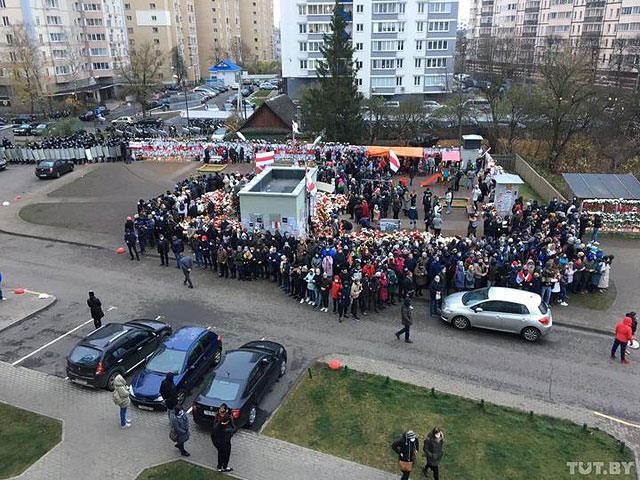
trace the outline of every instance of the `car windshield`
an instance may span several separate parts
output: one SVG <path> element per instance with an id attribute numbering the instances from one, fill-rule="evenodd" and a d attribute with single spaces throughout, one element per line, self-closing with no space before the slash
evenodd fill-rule
<path id="1" fill-rule="evenodd" d="M 187 352 L 178 350 L 168 349 L 164 347 L 160 347 L 150 359 L 147 364 L 146 369 L 158 373 L 165 374 L 169 372 L 181 373 L 186 355 Z"/>
<path id="2" fill-rule="evenodd" d="M 209 385 L 203 390 L 206 397 L 218 399 L 224 401 L 231 401 L 236 399 L 241 385 L 239 381 L 232 379 L 216 376 L 215 375 Z"/>
<path id="3" fill-rule="evenodd" d="M 53 166 L 53 162 L 48 161 L 44 161 L 39 164 L 40 167 L 51 167 Z"/>
<path id="4" fill-rule="evenodd" d="M 486 300 L 488 299 L 488 288 L 483 288 L 465 293 L 462 297 L 462 302 L 464 305 L 468 305 L 476 303 L 479 301 Z"/>
<path id="5" fill-rule="evenodd" d="M 97 364 L 97 362 L 100 357 L 100 351 L 93 348 L 88 347 L 84 346 L 76 346 L 72 352 L 69 358 L 70 362 L 79 365 L 89 366 L 93 366 Z"/>
<path id="6" fill-rule="evenodd" d="M 547 314 L 548 310 L 548 307 L 544 301 L 542 301 L 539 305 L 538 307 L 540 312 L 543 314 Z"/>

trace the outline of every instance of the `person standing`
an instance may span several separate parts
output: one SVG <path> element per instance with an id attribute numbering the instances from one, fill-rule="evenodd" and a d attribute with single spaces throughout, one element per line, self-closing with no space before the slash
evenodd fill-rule
<path id="1" fill-rule="evenodd" d="M 158 238 L 157 246 L 157 250 L 161 258 L 161 262 L 160 266 L 164 266 L 168 267 L 169 265 L 168 253 L 171 247 L 168 240 L 166 239 L 164 235 L 160 234 Z"/>
<path id="2" fill-rule="evenodd" d="M 183 284 L 184 285 L 188 284 L 188 288 L 194 288 L 192 282 L 190 278 L 190 274 L 193 267 L 193 262 L 191 256 L 188 255 L 180 258 L 180 264 L 185 278 Z"/>
<path id="3" fill-rule="evenodd" d="M 137 240 L 136 235 L 133 230 L 127 230 L 124 236 L 124 240 L 128 248 L 130 256 L 132 262 L 134 259 L 134 253 L 136 261 L 140 261 L 139 254 L 136 246 Z"/>
<path id="4" fill-rule="evenodd" d="M 362 291 L 362 287 L 361 283 L 360 278 L 355 278 L 351 286 L 350 292 L 351 300 L 351 314 L 355 320 L 360 320 L 357 314 L 360 295 Z"/>
<path id="5" fill-rule="evenodd" d="M 101 320 L 104 316 L 104 313 L 101 307 L 101 301 L 95 295 L 94 291 L 89 291 L 89 297 L 87 301 L 87 304 L 90 309 L 95 328 L 97 329 L 101 327 Z"/>
<path id="6" fill-rule="evenodd" d="M 170 371 L 166 374 L 165 378 L 161 383 L 159 392 L 167 409 L 169 421 L 171 423 L 171 419 L 173 410 L 178 403 L 177 398 L 177 389 L 174 382 L 174 373 Z"/>
<path id="7" fill-rule="evenodd" d="M 236 430 L 233 418 L 226 404 L 222 403 L 216 415 L 213 428 L 211 435 L 212 442 L 218 453 L 218 457 L 217 468 L 218 472 L 230 472 L 234 470 L 228 466 L 231 452 L 231 438 Z"/>
<path id="8" fill-rule="evenodd" d="M 176 440 L 175 447 L 179 449 L 182 456 L 189 457 L 190 453 L 185 450 L 184 445 L 189 440 L 189 420 L 182 407 L 178 405 L 176 405 L 173 410 L 174 413 L 171 419 L 171 427 Z"/>
<path id="9" fill-rule="evenodd" d="M 615 336 L 611 352 L 611 359 L 615 359 L 618 346 L 621 350 L 621 363 L 625 364 L 629 364 L 629 361 L 625 357 L 627 342 L 633 342 L 632 321 L 632 317 L 627 316 L 615 326 Z"/>
<path id="10" fill-rule="evenodd" d="M 392 448 L 397 455 L 398 453 L 398 466 L 402 473 L 401 480 L 408 480 L 411 472 L 413 468 L 413 464 L 416 458 L 419 447 L 419 442 L 413 431 L 409 430 L 403 434 L 401 439 L 392 444 Z"/>
<path id="11" fill-rule="evenodd" d="M 441 233 L 442 227 L 442 218 L 440 214 L 441 213 L 436 213 L 433 218 L 432 225 L 433 225 L 434 235 L 437 237 L 439 237 Z"/>
<path id="12" fill-rule="evenodd" d="M 184 243 L 181 238 L 176 238 L 174 235 L 173 240 L 171 245 L 171 249 L 174 255 L 176 262 L 176 268 L 181 268 L 180 264 L 180 260 L 183 255 L 184 249 Z"/>
<path id="13" fill-rule="evenodd" d="M 410 339 L 410 328 L 412 324 L 412 316 L 411 311 L 413 308 L 410 297 L 405 299 L 401 308 L 401 319 L 403 328 L 395 333 L 396 338 L 399 340 L 401 335 L 404 333 L 406 343 L 414 343 Z"/>
<path id="14" fill-rule="evenodd" d="M 1 285 L 2 279 L 2 275 L 0 272 L 0 301 L 4 301 L 6 299 L 3 296 Z"/>
<path id="15" fill-rule="evenodd" d="M 430 292 L 430 316 L 436 316 L 440 310 L 442 303 L 442 298 L 444 289 L 442 281 L 439 274 L 434 276 L 429 288 Z"/>
<path id="16" fill-rule="evenodd" d="M 451 188 L 449 188 L 446 193 L 445 196 L 446 208 L 446 212 L 447 214 L 451 214 L 451 210 L 453 198 L 453 192 Z"/>
<path id="17" fill-rule="evenodd" d="M 427 436 L 423 445 L 423 449 L 426 456 L 426 464 L 423 468 L 422 472 L 427 478 L 429 469 L 433 470 L 434 480 L 439 480 L 439 465 L 444 453 L 444 436 L 440 428 L 434 427 L 430 433 Z"/>
<path id="18" fill-rule="evenodd" d="M 129 391 L 125 379 L 119 373 L 114 380 L 113 402 L 120 408 L 120 424 L 122 429 L 129 428 L 131 425 L 131 421 L 127 417 L 127 410 L 130 402 L 129 395 Z"/>

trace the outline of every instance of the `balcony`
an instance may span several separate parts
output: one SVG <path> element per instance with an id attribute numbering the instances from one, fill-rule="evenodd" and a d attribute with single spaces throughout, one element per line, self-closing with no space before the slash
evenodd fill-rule
<path id="1" fill-rule="evenodd" d="M 596 16 L 584 17 L 584 23 L 602 23 L 603 19 L 603 17 L 601 14 L 600 16 Z"/>
<path id="2" fill-rule="evenodd" d="M 525 20 L 524 23 L 525 26 L 534 26 L 538 24 L 538 20 Z"/>

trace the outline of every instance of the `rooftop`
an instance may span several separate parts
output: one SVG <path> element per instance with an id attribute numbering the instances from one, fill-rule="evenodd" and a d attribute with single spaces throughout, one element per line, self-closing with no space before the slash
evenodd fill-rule
<path id="1" fill-rule="evenodd" d="M 633 174 L 596 174 L 574 173 L 563 173 L 563 176 L 576 197 L 580 199 L 617 199 L 640 200 L 640 183 Z"/>
<path id="2" fill-rule="evenodd" d="M 305 168 L 277 167 L 273 167 L 265 170 L 251 181 L 247 186 L 242 189 L 241 194 L 245 193 L 254 194 L 274 194 L 297 195 L 304 186 Z"/>

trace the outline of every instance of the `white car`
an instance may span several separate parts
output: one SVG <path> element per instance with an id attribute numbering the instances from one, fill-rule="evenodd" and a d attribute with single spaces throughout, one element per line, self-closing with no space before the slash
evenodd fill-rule
<path id="1" fill-rule="evenodd" d="M 132 117 L 128 116 L 123 116 L 118 118 L 111 121 L 112 124 L 128 124 L 130 125 L 134 123 L 134 119 Z"/>
<path id="2" fill-rule="evenodd" d="M 239 85 L 238 82 L 234 82 L 230 84 L 230 88 L 233 90 L 237 90 L 239 89 Z"/>
<path id="3" fill-rule="evenodd" d="M 429 112 L 433 112 L 441 108 L 443 106 L 436 101 L 424 101 L 423 104 L 423 108 Z"/>
<path id="4" fill-rule="evenodd" d="M 278 88 L 278 87 L 273 84 L 269 82 L 264 82 L 260 84 L 259 87 L 262 90 L 274 90 Z"/>

